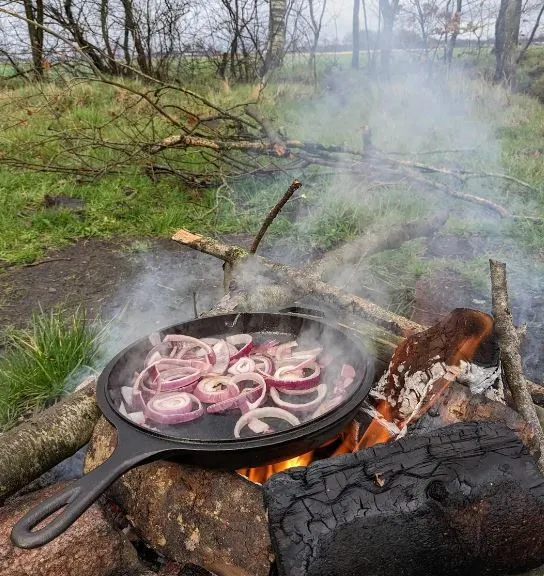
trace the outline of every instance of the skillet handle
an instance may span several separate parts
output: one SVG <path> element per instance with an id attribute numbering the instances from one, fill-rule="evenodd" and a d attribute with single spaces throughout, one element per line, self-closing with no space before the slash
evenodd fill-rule
<path id="1" fill-rule="evenodd" d="M 127 444 L 123 443 L 119 449 L 120 442 L 118 437 L 118 444 L 110 458 L 91 472 L 72 483 L 58 493 L 34 507 L 21 519 L 14 526 L 11 533 L 11 539 L 14 544 L 21 548 L 31 549 L 45 545 L 61 534 L 77 520 L 118 477 L 140 463 L 154 459 L 161 454 L 162 450 L 144 451 L 136 454 L 129 446 L 127 454 Z M 43 527 L 32 532 L 34 527 L 61 509 L 63 510 Z"/>

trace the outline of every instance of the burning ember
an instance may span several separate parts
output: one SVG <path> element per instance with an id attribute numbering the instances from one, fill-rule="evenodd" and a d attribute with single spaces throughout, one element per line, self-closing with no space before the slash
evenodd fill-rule
<path id="1" fill-rule="evenodd" d="M 469 380 L 472 367 L 471 361 L 482 344 L 492 334 L 493 322 L 489 315 L 474 310 L 456 309 L 440 323 L 421 333 L 409 336 L 395 351 L 387 370 L 370 394 L 376 406 L 364 403 L 361 410 L 373 418 L 361 437 L 359 434 L 359 423 L 355 420 L 336 438 L 314 451 L 269 466 L 237 470 L 253 482 L 261 484 L 274 474 L 293 467 L 306 466 L 316 460 L 353 452 L 379 444 L 388 442 L 405 434 L 408 425 L 416 421 L 438 403 L 451 383 L 457 379 Z"/>

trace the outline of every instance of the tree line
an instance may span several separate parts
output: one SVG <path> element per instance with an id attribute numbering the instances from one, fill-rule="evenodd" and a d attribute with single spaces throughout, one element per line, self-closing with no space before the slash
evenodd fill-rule
<path id="1" fill-rule="evenodd" d="M 327 12 L 327 0 L 213 0 L 209 3 L 190 0 L 15 0 L 0 7 L 0 56 L 13 70 L 12 76 L 41 79 L 54 66 L 79 68 L 90 67 L 101 73 L 116 76 L 129 76 L 136 71 L 141 75 L 164 81 L 177 78 L 191 69 L 200 69 L 205 61 L 220 78 L 248 82 L 258 80 L 265 82 L 280 66 L 286 52 L 305 52 L 313 76 L 317 79 L 317 55 Z M 544 10 L 544 0 L 500 0 L 500 4 L 490 0 L 353 0 L 352 27 L 352 67 L 360 67 L 361 43 L 366 51 L 368 67 L 384 76 L 390 72 L 394 32 L 397 27 L 410 31 L 419 38 L 423 51 L 439 52 L 446 65 L 451 63 L 459 36 L 470 34 L 481 48 L 484 32 L 494 21 L 495 80 L 514 86 L 517 64 L 538 35 Z M 520 46 L 520 32 L 523 17 L 528 31 L 525 41 Z"/>

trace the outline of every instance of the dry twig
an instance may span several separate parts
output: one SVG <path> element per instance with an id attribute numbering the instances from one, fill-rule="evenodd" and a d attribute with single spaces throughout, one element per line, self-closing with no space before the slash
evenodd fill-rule
<path id="1" fill-rule="evenodd" d="M 299 180 L 293 180 L 293 181 L 285 193 L 275 206 L 269 212 L 256 236 L 250 249 L 250 254 L 255 254 L 258 247 L 263 237 L 270 225 L 281 210 L 282 208 L 296 191 L 303 185 Z"/>

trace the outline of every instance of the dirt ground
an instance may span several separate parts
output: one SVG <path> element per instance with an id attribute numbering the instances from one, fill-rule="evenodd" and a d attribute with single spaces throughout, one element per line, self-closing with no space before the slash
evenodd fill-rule
<path id="1" fill-rule="evenodd" d="M 222 263 L 215 258 L 184 247 L 170 240 L 132 240 L 112 241 L 88 239 L 48 253 L 38 265 L 17 267 L 0 273 L 0 333 L 8 326 L 22 327 L 29 319 L 32 312 L 41 308 L 47 311 L 60 304 L 72 309 L 80 305 L 84 306 L 90 318 L 100 317 L 110 323 L 106 343 L 107 357 L 112 355 L 138 338 L 158 328 L 194 318 L 196 313 L 201 313 L 211 308 L 222 295 Z M 424 324 L 433 324 L 455 307 L 471 307 L 491 312 L 490 293 L 477 293 L 468 280 L 446 268 L 416 282 L 412 314 L 413 319 Z M 541 321 L 542 297 L 539 290 L 533 294 L 527 293 L 523 302 L 517 302 L 515 290 L 512 297 L 515 320 L 528 325 L 528 330 L 523 342 L 524 363 L 529 377 L 541 382 L 541 360 L 544 356 L 543 340 L 544 332 Z M 443 251 L 451 254 L 454 239 L 437 237 L 429 240 L 427 256 L 431 258 L 444 257 Z M 454 251 L 470 258 L 482 248 L 473 241 L 456 240 L 465 244 Z M 263 245 L 263 255 L 279 260 L 286 247 Z M 252 239 L 248 236 L 238 235 L 223 238 L 228 242 L 248 247 Z M 306 263 L 312 255 L 298 254 L 292 264 Z M 356 285 L 349 288 L 358 293 Z"/>
<path id="2" fill-rule="evenodd" d="M 100 317 L 108 322 L 112 320 L 110 341 L 115 346 L 130 342 L 158 326 L 162 326 L 193 318 L 196 303 L 197 311 L 201 312 L 211 307 L 220 294 L 222 278 L 221 262 L 214 258 L 189 249 L 169 240 L 110 241 L 90 239 L 48 253 L 42 260 L 51 260 L 35 266 L 19 267 L 0 274 L 0 330 L 10 326 L 22 327 L 28 321 L 33 311 L 41 309 L 48 311 L 60 304 L 70 309 L 84 305 L 90 319 Z"/>

